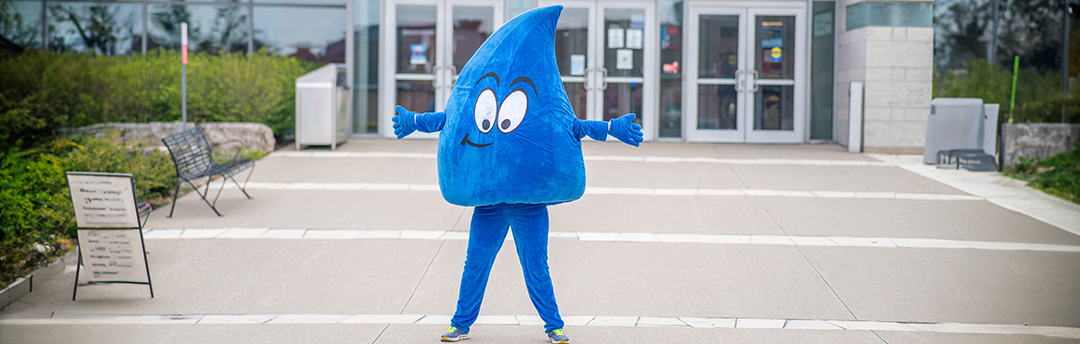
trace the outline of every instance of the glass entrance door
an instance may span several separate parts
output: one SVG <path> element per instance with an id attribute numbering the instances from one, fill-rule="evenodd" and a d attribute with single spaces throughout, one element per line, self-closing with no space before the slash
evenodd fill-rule
<path id="1" fill-rule="evenodd" d="M 541 1 L 540 6 L 564 5 L 556 31 L 556 56 L 563 82 L 576 116 L 581 119 L 608 120 L 630 113 L 635 113 L 637 117 L 634 122 L 643 125 L 644 140 L 651 140 L 656 135 L 656 96 L 658 92 L 658 68 L 645 68 L 655 66 L 658 59 L 658 45 L 653 1 L 632 0 L 615 2 L 594 1 L 555 0 L 551 1 Z"/>
<path id="2" fill-rule="evenodd" d="M 503 22 L 502 0 L 392 0 L 387 2 L 384 21 L 388 29 L 384 31 L 381 61 L 390 61 L 381 65 L 380 98 L 380 131 L 384 136 L 393 137 L 392 118 L 395 114 L 394 105 L 401 105 L 412 111 L 427 112 L 444 111 L 449 96 L 458 73 L 479 47 Z M 409 137 L 426 138 L 436 138 L 437 134 L 417 133 Z"/>
<path id="3" fill-rule="evenodd" d="M 694 44 L 687 45 L 687 90 L 693 92 L 686 103 L 687 140 L 702 142 L 794 143 L 803 141 L 805 114 L 805 88 L 806 54 L 803 9 L 702 7 L 691 7 L 687 39 Z"/>

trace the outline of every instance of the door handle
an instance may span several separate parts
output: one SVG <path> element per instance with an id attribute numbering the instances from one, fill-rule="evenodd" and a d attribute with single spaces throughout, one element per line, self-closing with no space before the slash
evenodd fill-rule
<path id="1" fill-rule="evenodd" d="M 590 90 L 589 84 L 589 80 L 590 72 L 594 70 L 595 69 L 590 68 L 586 68 L 584 71 L 585 78 L 583 84 L 583 88 L 586 90 Z"/>
<path id="2" fill-rule="evenodd" d="M 432 84 L 433 88 L 437 89 L 441 86 L 438 85 L 439 73 L 439 69 L 440 71 L 443 67 L 437 65 L 433 67 L 433 69 L 432 73 L 433 77 Z"/>
<path id="3" fill-rule="evenodd" d="M 608 70 L 605 68 L 599 68 L 602 73 L 600 90 L 606 90 L 607 86 L 607 81 L 606 79 L 608 75 Z"/>
<path id="4" fill-rule="evenodd" d="M 758 76 L 758 71 L 756 70 L 752 70 L 748 72 L 750 73 L 748 74 L 752 75 L 752 79 L 750 79 L 752 83 L 750 92 L 757 92 L 758 90 L 758 82 L 757 84 Z"/>
<path id="5" fill-rule="evenodd" d="M 741 92 L 745 90 L 742 86 L 743 82 L 744 82 L 742 77 L 741 77 L 744 72 L 744 71 L 740 69 L 735 71 L 735 83 L 734 87 L 736 92 Z"/>

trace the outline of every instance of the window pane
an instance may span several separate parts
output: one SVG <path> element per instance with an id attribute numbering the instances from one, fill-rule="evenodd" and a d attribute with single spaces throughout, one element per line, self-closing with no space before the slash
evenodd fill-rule
<path id="1" fill-rule="evenodd" d="M 794 38 L 795 32 L 795 16 L 756 16 L 757 39 L 755 53 L 757 69 L 760 74 L 759 79 L 794 79 L 794 67 L 796 43 Z"/>
<path id="2" fill-rule="evenodd" d="M 813 7 L 814 13 L 813 17 L 811 69 L 811 108 L 810 139 L 815 140 L 833 140 L 832 128 L 833 122 L 833 83 L 834 61 L 834 40 L 833 19 L 835 2 L 831 1 L 814 2 Z"/>
<path id="3" fill-rule="evenodd" d="M 735 78 L 735 72 L 738 67 L 739 23 L 739 15 L 700 15 L 699 54 L 699 78 Z"/>
<path id="4" fill-rule="evenodd" d="M 397 80 L 397 104 L 414 111 L 423 112 L 435 112 L 435 100 L 434 102 L 435 90 L 431 81 L 411 81 Z"/>
<path id="5" fill-rule="evenodd" d="M 132 51 L 141 51 L 142 21 L 142 4 L 93 3 L 77 2 L 48 2 L 48 48 L 57 51 L 91 52 L 110 56 L 119 55 L 130 55 Z"/>
<path id="6" fill-rule="evenodd" d="M 314 5 L 340 5 L 344 6 L 346 4 L 346 0 L 252 0 L 256 4 L 264 3 L 271 4 L 291 4 Z M 242 0 L 245 2 L 248 0 Z"/>
<path id="7" fill-rule="evenodd" d="M 585 108 L 587 104 L 587 95 L 588 91 L 584 89 L 584 83 L 576 82 L 564 82 L 564 87 L 575 115 L 579 119 L 586 119 L 587 112 Z"/>
<path id="8" fill-rule="evenodd" d="M 42 30 L 40 21 L 42 8 L 42 3 L 35 1 L 17 1 L 13 2 L 0 2 L 0 35 L 20 47 L 27 48 L 31 48 L 40 47 Z"/>
<path id="9" fill-rule="evenodd" d="M 698 104 L 697 129 L 737 129 L 737 117 L 738 113 L 737 104 L 737 98 L 738 94 L 735 90 L 734 85 L 698 85 Z"/>
<path id="10" fill-rule="evenodd" d="M 587 65 L 587 53 L 589 13 L 588 8 L 575 8 L 571 7 L 564 9 L 557 24 L 555 42 L 555 53 L 560 74 L 564 76 L 576 76 L 581 77 L 585 76 L 585 69 Z"/>
<path id="11" fill-rule="evenodd" d="M 683 0 L 660 0 L 660 56 L 661 66 L 653 66 L 649 68 L 661 68 L 660 80 L 660 105 L 658 133 L 660 137 L 681 137 L 682 95 L 682 34 Z"/>
<path id="12" fill-rule="evenodd" d="M 354 106 L 353 133 L 378 133 L 378 85 L 380 0 L 357 0 L 354 15 L 355 20 L 354 35 L 354 84 L 353 89 L 354 95 L 353 102 Z"/>
<path id="13" fill-rule="evenodd" d="M 265 48 L 272 53 L 322 63 L 345 63 L 345 34 L 347 13 L 344 8 L 313 8 L 274 6 L 255 6 L 253 15 L 254 21 L 254 42 L 256 50 Z"/>
<path id="14" fill-rule="evenodd" d="M 398 5 L 396 11 L 397 26 L 396 30 L 397 38 L 397 73 L 417 73 L 428 74 L 433 73 L 437 46 L 436 33 L 436 6 L 408 5 Z"/>
<path id="15" fill-rule="evenodd" d="M 778 86 L 760 85 L 760 91 L 755 94 L 755 107 L 754 130 L 783 130 L 788 131 L 793 130 L 794 86 Z"/>
<path id="16" fill-rule="evenodd" d="M 605 19 L 603 28 L 604 60 L 604 67 L 608 72 L 608 76 L 615 77 L 642 77 L 644 50 L 643 51 L 645 11 L 640 9 L 606 9 L 604 13 Z"/>
<path id="17" fill-rule="evenodd" d="M 603 120 L 608 121 L 627 114 L 632 113 L 636 114 L 636 118 L 632 121 L 638 124 L 642 124 L 642 110 L 643 88 L 641 83 L 609 83 L 603 93 Z"/>
<path id="18" fill-rule="evenodd" d="M 494 9 L 489 7 L 453 6 L 453 39 L 454 43 L 453 50 L 453 65 L 456 71 L 460 72 L 466 63 L 473 55 L 483 42 L 490 36 L 493 31 L 494 25 Z"/>
<path id="19" fill-rule="evenodd" d="M 188 50 L 192 52 L 200 51 L 215 54 L 222 52 L 246 52 L 248 44 L 248 10 L 246 6 L 188 5 L 161 5 L 151 4 L 148 9 L 149 31 L 147 49 L 151 50 L 160 47 L 172 50 L 179 50 L 181 43 L 180 24 L 186 22 L 188 26 Z"/>

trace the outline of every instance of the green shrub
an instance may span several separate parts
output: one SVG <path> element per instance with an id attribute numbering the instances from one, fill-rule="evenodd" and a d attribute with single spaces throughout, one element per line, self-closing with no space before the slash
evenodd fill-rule
<path id="1" fill-rule="evenodd" d="M 1080 89 L 1071 88 L 1069 100 L 1064 98 L 1061 91 L 1061 72 L 1051 70 L 1041 74 L 1033 67 L 1020 68 L 1017 78 L 1015 105 L 1012 115 L 1013 122 L 1054 123 L 1061 122 L 1061 108 L 1063 101 L 1068 107 L 1068 123 L 1080 123 Z M 991 64 L 982 58 L 967 62 L 962 73 L 950 70 L 935 78 L 932 97 L 980 98 L 986 103 L 995 103 L 1001 105 L 1002 116 L 1008 116 L 1012 85 L 1012 70 L 996 64 Z"/>
<path id="2" fill-rule="evenodd" d="M 1076 203 L 1080 203 L 1080 143 L 1077 143 L 1073 150 L 1052 157 L 1041 161 L 1035 161 L 1021 156 L 1021 163 L 1005 169 L 1005 174 L 1012 177 L 1028 181 L 1029 186 Z"/>
<path id="3" fill-rule="evenodd" d="M 65 171 L 131 173 L 136 182 L 136 196 L 139 201 L 148 202 L 157 207 L 166 203 L 175 184 L 172 162 L 166 154 L 139 146 L 127 146 L 105 139 L 80 137 L 56 140 L 29 150 L 20 151 L 10 150 L 0 156 L 0 243 L 0 288 L 67 250 L 71 246 L 68 240 L 76 236 L 74 216 L 66 179 Z"/>
<path id="4" fill-rule="evenodd" d="M 143 54 L 136 54 L 132 57 L 109 57 L 86 54 L 29 50 L 20 56 L 0 60 L 0 112 L 0 152 L 13 147 L 26 148 L 48 141 L 59 128 L 113 122 L 177 121 L 181 119 L 180 57 L 178 52 L 161 49 Z M 264 50 L 253 54 L 239 53 L 212 55 L 201 52 L 191 53 L 187 70 L 188 120 L 192 122 L 255 122 L 268 124 L 278 136 L 293 129 L 295 105 L 295 78 L 315 68 L 314 64 L 293 58 L 273 55 Z"/>

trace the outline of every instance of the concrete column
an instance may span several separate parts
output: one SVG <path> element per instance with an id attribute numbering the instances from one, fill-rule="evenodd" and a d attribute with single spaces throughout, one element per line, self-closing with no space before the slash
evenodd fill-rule
<path id="1" fill-rule="evenodd" d="M 860 3 L 865 0 L 840 0 L 837 12 L 836 90 L 834 99 L 837 109 L 834 119 L 834 136 L 841 145 L 848 144 L 849 86 L 851 81 L 863 81 L 865 85 L 863 144 L 865 152 L 921 154 L 925 140 L 926 122 L 929 114 L 932 88 L 933 32 L 932 27 L 904 27 L 868 26 L 846 31 L 846 10 L 848 6 Z"/>

